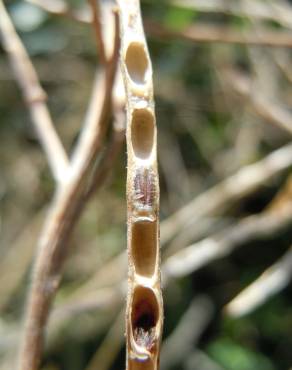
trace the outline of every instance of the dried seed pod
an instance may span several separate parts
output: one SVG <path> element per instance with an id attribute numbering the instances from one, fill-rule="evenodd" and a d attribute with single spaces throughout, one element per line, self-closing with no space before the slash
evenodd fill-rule
<path id="1" fill-rule="evenodd" d="M 121 28 L 121 61 L 127 100 L 127 141 L 128 163 L 127 190 L 128 216 L 128 258 L 129 262 L 127 307 L 126 320 L 127 350 L 127 370 L 157 370 L 159 365 L 159 355 L 163 321 L 163 308 L 160 279 L 159 224 L 159 189 L 156 148 L 156 127 L 153 96 L 152 71 L 151 63 L 143 30 L 139 0 L 119 0 Z"/>

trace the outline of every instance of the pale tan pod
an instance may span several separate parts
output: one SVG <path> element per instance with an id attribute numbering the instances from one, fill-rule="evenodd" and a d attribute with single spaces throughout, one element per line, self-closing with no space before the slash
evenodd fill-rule
<path id="1" fill-rule="evenodd" d="M 127 99 L 127 150 L 128 154 L 127 193 L 128 217 L 128 291 L 126 320 L 127 354 L 127 370 L 155 370 L 159 368 L 159 358 L 163 321 L 163 308 L 160 278 L 159 219 L 159 186 L 157 166 L 157 135 L 153 96 L 152 69 L 151 62 L 143 29 L 140 10 L 139 0 L 118 0 L 119 5 L 121 29 L 121 63 Z"/>

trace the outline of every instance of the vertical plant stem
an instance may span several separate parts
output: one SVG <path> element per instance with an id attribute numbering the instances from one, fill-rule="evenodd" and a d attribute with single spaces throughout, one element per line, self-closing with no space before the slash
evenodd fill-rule
<path id="1" fill-rule="evenodd" d="M 121 32 L 121 63 L 127 99 L 127 141 L 128 163 L 127 187 L 128 223 L 128 288 L 126 322 L 127 348 L 127 370 L 154 370 L 158 369 L 163 320 L 163 307 L 160 280 L 159 222 L 159 186 L 157 164 L 157 137 L 154 107 L 152 77 L 152 67 L 143 29 L 139 1 L 119 0 Z"/>
<path id="2" fill-rule="evenodd" d="M 20 352 L 18 370 L 35 370 L 39 368 L 43 347 L 44 332 L 50 310 L 51 304 L 61 279 L 63 265 L 66 255 L 68 244 L 68 240 L 85 204 L 84 199 L 84 184 L 92 167 L 92 163 L 101 147 L 111 113 L 111 101 L 119 47 L 118 36 L 118 19 L 116 15 L 116 35 L 112 57 L 107 63 L 105 72 L 100 77 L 96 79 L 88 112 L 83 129 L 71 160 L 67 181 L 61 184 L 57 189 L 53 203 L 39 241 L 39 248 L 35 264 L 32 285 L 27 306 L 24 335 Z"/>
<path id="3" fill-rule="evenodd" d="M 105 47 L 102 35 L 102 30 L 100 13 L 100 5 L 98 0 L 89 0 L 89 3 L 91 7 L 92 11 L 92 21 L 96 39 L 97 47 L 98 53 L 99 51 L 99 56 L 101 64 L 105 64 L 106 60 L 105 51 Z"/>

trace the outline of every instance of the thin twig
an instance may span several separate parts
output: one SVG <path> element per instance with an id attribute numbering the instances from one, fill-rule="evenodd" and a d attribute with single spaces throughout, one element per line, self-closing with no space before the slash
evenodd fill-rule
<path id="1" fill-rule="evenodd" d="M 111 60 L 108 61 L 104 76 L 97 73 L 92 94 L 86 116 L 83 130 L 82 131 L 73 153 L 70 168 L 72 177 L 76 176 L 84 166 L 84 162 L 91 161 L 96 151 L 95 148 L 100 148 L 102 138 L 103 138 L 105 130 L 107 126 L 110 110 L 112 89 L 116 70 L 116 60 L 118 57 L 118 50 L 114 48 Z M 114 33 L 115 38 L 114 43 L 115 47 L 119 44 L 118 33 Z M 103 104 L 97 104 L 97 102 L 101 102 L 102 100 Z M 111 89 L 107 88 L 111 85 Z"/>
<path id="2" fill-rule="evenodd" d="M 104 64 L 106 61 L 105 49 L 102 35 L 101 18 L 101 11 L 99 1 L 95 0 L 88 0 L 92 10 L 92 18 L 93 28 L 95 32 L 95 36 L 97 45 L 97 48 L 101 64 Z"/>
<path id="3" fill-rule="evenodd" d="M 247 314 L 253 311 L 287 286 L 291 279 L 292 273 L 292 246 L 289 249 L 280 260 L 263 272 L 262 275 L 240 293 L 225 307 L 225 311 L 230 315 L 237 318 Z"/>
<path id="4" fill-rule="evenodd" d="M 292 28 L 292 11 L 291 7 L 282 3 L 277 4 L 277 3 L 270 4 L 258 1 L 252 0 L 241 2 L 240 4 L 236 2 L 227 2 L 223 0 L 170 0 L 171 5 L 192 9 L 193 8 L 197 11 L 202 12 L 221 13 L 236 16 L 262 20 L 272 20 L 290 29 Z M 92 18 L 92 14 L 89 8 L 84 8 L 75 11 L 70 9 L 66 2 L 62 0 L 25 0 L 42 8 L 48 12 L 58 16 L 66 16 L 82 23 L 90 23 Z"/>
<path id="5" fill-rule="evenodd" d="M 20 87 L 29 110 L 33 124 L 43 147 L 53 174 L 57 182 L 61 182 L 66 175 L 66 171 L 68 166 L 68 159 L 65 151 L 54 128 L 50 114 L 46 105 L 46 95 L 39 82 L 36 72 L 24 47 L 16 32 L 8 14 L 5 8 L 2 0 L 0 0 L 0 30 L 3 46 L 8 55 L 18 83 Z"/>
<path id="6" fill-rule="evenodd" d="M 5 306 L 21 282 L 24 275 L 27 271 L 34 253 L 34 243 L 32 240 L 36 239 L 36 230 L 40 228 L 43 217 L 43 211 L 36 218 L 26 226 L 24 230 L 15 241 L 11 249 L 1 263 L 2 268 L 1 271 L 0 276 L 4 276 L 8 283 L 0 285 L 0 309 Z M 81 206 L 90 199 L 90 197 L 96 193 L 96 190 L 100 188 L 108 178 L 123 146 L 125 139 L 124 129 L 118 126 L 114 123 L 114 128 L 111 140 L 110 141 L 100 162 L 96 167 L 90 179 L 90 184 L 84 194 L 80 202 Z M 18 268 L 14 269 L 17 264 Z M 19 259 L 19 263 L 15 262 Z"/>
<path id="7" fill-rule="evenodd" d="M 109 173 L 113 167 L 113 165 L 116 161 L 125 141 L 125 128 L 114 128 L 114 133 L 113 131 L 112 137 L 110 141 L 103 157 L 101 161 L 96 168 L 96 169 L 92 175 L 91 180 L 91 184 L 90 186 L 84 195 L 84 199 L 86 200 L 96 191 L 96 187 L 100 184 L 103 183 Z"/>
<path id="8" fill-rule="evenodd" d="M 214 13 L 218 13 L 235 16 L 263 20 L 272 20 L 286 27 L 292 28 L 292 10 L 290 6 L 276 1 L 274 3 L 255 0 L 234 1 L 216 0 L 172 0 L 169 2 L 173 5 L 190 9 L 200 12 Z"/>
<path id="9" fill-rule="evenodd" d="M 230 81 L 230 86 L 238 93 L 247 99 L 251 107 L 257 114 L 268 122 L 270 122 L 279 127 L 287 132 L 291 135 L 292 133 L 292 116 L 288 110 L 286 110 L 273 102 L 268 100 L 262 93 L 255 89 L 253 89 L 252 82 L 249 78 L 241 73 L 235 72 L 231 72 L 226 75 L 228 83 Z"/>
<path id="10" fill-rule="evenodd" d="M 285 47 L 290 48 L 292 45 L 292 36 L 291 32 L 283 31 L 274 31 L 267 29 L 257 33 L 245 31 L 246 30 L 238 31 L 233 29 L 228 26 L 207 25 L 207 24 L 202 25 L 198 24 L 192 25 L 182 30 L 177 31 L 169 28 L 155 21 L 147 19 L 145 22 L 145 29 L 148 35 L 165 40 L 171 39 L 182 39 L 188 41 L 199 43 L 215 43 L 234 44 L 259 46 L 278 47 Z"/>
<path id="11" fill-rule="evenodd" d="M 68 238 L 80 214 L 80 209 L 85 205 L 81 200 L 83 196 L 81 191 L 92 162 L 101 146 L 107 124 L 110 117 L 111 96 L 115 73 L 119 47 L 117 25 L 118 19 L 116 14 L 116 33 L 114 53 L 106 68 L 106 72 L 96 80 L 88 114 L 79 142 L 73 156 L 67 181 L 58 189 L 45 225 L 40 238 L 38 255 L 35 265 L 32 286 L 27 307 L 25 331 L 19 361 L 19 370 L 37 370 L 39 366 L 43 344 L 43 335 L 48 316 L 51 303 L 60 281 L 62 267 L 66 253 Z"/>
<path id="12" fill-rule="evenodd" d="M 250 216 L 243 219 L 236 224 L 226 228 L 214 235 L 193 244 L 185 248 L 168 258 L 164 265 L 163 271 L 166 278 L 170 276 L 175 277 L 180 277 L 185 276 L 193 272 L 215 260 L 223 257 L 227 255 L 237 247 L 255 238 L 266 238 L 278 232 L 292 223 L 292 207 L 289 203 L 280 213 L 263 212 L 262 214 Z"/>
<path id="13" fill-rule="evenodd" d="M 87 314 L 88 312 L 109 311 L 115 311 L 121 307 L 126 293 L 126 282 L 124 279 L 121 283 L 109 288 L 102 288 L 93 290 L 73 302 L 65 300 L 65 302 L 59 303 L 52 309 L 46 332 L 48 347 L 55 342 L 54 340 L 57 336 L 62 334 L 61 331 L 65 326 L 75 322 L 77 315 Z M 0 322 L 0 352 L 1 356 L 5 353 L 13 353 L 15 358 L 15 349 L 19 341 L 20 322 L 8 322 L 1 319 Z"/>
<path id="14" fill-rule="evenodd" d="M 168 241 L 186 226 L 194 225 L 203 217 L 209 216 L 217 212 L 222 213 L 233 202 L 249 194 L 267 182 L 272 177 L 278 173 L 288 168 L 292 165 L 292 144 L 290 143 L 276 150 L 268 155 L 263 159 L 253 164 L 244 167 L 238 170 L 238 172 L 222 181 L 222 182 L 193 199 L 190 203 L 183 207 L 161 223 L 161 239 L 164 244 Z"/>
<path id="15" fill-rule="evenodd" d="M 243 219 L 236 224 L 226 228 L 224 230 L 217 233 L 180 251 L 169 258 L 164 265 L 164 270 L 166 277 L 171 276 L 183 276 L 200 268 L 218 258 L 224 257 L 239 246 L 254 238 L 265 238 L 278 232 L 289 225 L 292 221 L 292 195 L 291 191 L 292 181 L 292 177 L 289 176 L 284 187 L 278 192 L 266 208 L 259 214 L 247 217 Z"/>
<path id="16" fill-rule="evenodd" d="M 9 283 L 0 285 L 0 308 L 6 305 L 10 298 L 21 282 L 25 273 L 26 273 L 34 252 L 34 242 L 32 242 L 36 237 L 36 230 L 40 228 L 40 223 L 43 219 L 44 214 L 43 210 L 35 219 L 28 223 L 24 230 L 14 242 L 11 248 L 1 262 L 0 277 L 4 275 L 8 282 Z M 125 113 L 121 105 L 116 105 L 116 99 L 114 96 L 113 101 L 114 119 L 112 136 L 106 149 L 100 161 L 91 174 L 89 184 L 80 202 L 81 207 L 83 207 L 83 203 L 87 202 L 94 193 L 104 184 L 111 172 L 122 148 L 125 140 Z M 119 99 L 122 99 L 122 93 L 120 92 Z M 18 268 L 14 269 L 17 264 Z"/>
<path id="17" fill-rule="evenodd" d="M 195 42 L 203 42 L 235 44 L 277 47 L 286 47 L 290 48 L 292 45 L 292 34 L 286 31 L 273 31 L 266 29 L 260 33 L 241 31 L 237 31 L 229 27 L 209 25 L 194 25 L 182 31 L 175 31 L 147 18 L 144 22 L 146 33 L 150 35 L 164 39 L 180 38 Z M 82 13 L 70 11 L 65 3 L 61 0 L 56 0 L 55 6 L 46 1 L 41 3 L 39 0 L 25 0 L 41 7 L 45 10 L 53 14 L 60 16 L 68 16 L 82 23 L 90 23 L 92 18 L 91 12 L 84 8 Z M 291 15 L 292 11 L 290 8 L 274 4 L 274 6 L 264 6 L 260 12 L 263 13 L 257 17 L 274 20 L 292 29 Z M 208 4 L 210 2 L 204 2 L 205 9 L 212 9 L 212 5 Z M 227 9 L 225 2 L 220 4 L 221 10 Z M 256 16 L 257 12 L 251 11 L 252 14 L 246 13 L 246 16 Z M 241 11 L 232 9 L 232 14 L 240 14 Z M 246 12 L 248 7 L 247 5 Z"/>
<path id="18" fill-rule="evenodd" d="M 88 188 L 84 194 L 84 201 L 88 200 L 95 191 L 97 186 L 102 183 L 103 183 L 106 177 L 112 168 L 120 152 L 125 141 L 126 120 L 125 103 L 125 92 L 123 84 L 121 72 L 118 66 L 116 73 L 115 83 L 114 84 L 112 98 L 112 107 L 114 119 L 113 126 L 113 131 L 111 139 L 103 157 L 100 163 L 96 167 L 91 175 L 90 184 Z M 109 55 L 109 49 L 111 48 L 107 48 L 105 55 Z M 111 22 L 110 21 L 109 17 L 107 17 L 107 23 Z"/>
<path id="19" fill-rule="evenodd" d="M 280 260 L 269 268 L 257 279 L 240 293 L 227 305 L 225 309 L 228 314 L 234 317 L 240 317 L 253 311 L 259 306 L 263 304 L 274 295 L 286 287 L 291 278 L 292 272 L 292 247 L 291 247 Z M 272 215 L 278 218 L 279 222 L 281 222 L 281 216 L 292 202 L 292 176 L 290 175 L 285 184 L 278 192 L 266 209 L 264 213 Z"/>

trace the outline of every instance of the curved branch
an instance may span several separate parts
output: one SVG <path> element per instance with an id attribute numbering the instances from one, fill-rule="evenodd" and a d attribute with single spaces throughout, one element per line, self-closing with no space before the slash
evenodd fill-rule
<path id="1" fill-rule="evenodd" d="M 16 79 L 20 87 L 26 103 L 30 112 L 31 118 L 40 141 L 46 154 L 50 166 L 53 174 L 57 182 L 63 181 L 68 167 L 68 161 L 66 152 L 56 132 L 48 109 L 46 105 L 46 95 L 39 82 L 36 72 L 30 59 L 19 37 L 16 32 L 8 14 L 5 8 L 2 0 L 0 2 L 0 30 L 3 46 L 6 51 L 15 74 Z"/>
<path id="2" fill-rule="evenodd" d="M 73 157 L 67 182 L 62 184 L 57 191 L 46 222 L 39 241 L 39 248 L 34 270 L 32 286 L 27 307 L 25 329 L 19 361 L 19 370 L 37 370 L 39 366 L 43 347 L 44 328 L 47 322 L 50 306 L 61 279 L 61 272 L 68 245 L 68 239 L 84 205 L 82 191 L 84 183 L 91 168 L 92 162 L 101 147 L 108 122 L 110 117 L 111 105 L 111 97 L 119 49 L 118 37 L 116 37 L 113 56 L 107 65 L 106 72 L 96 80 L 89 110 L 80 140 Z M 116 14 L 116 32 L 118 32 L 118 19 Z"/>

